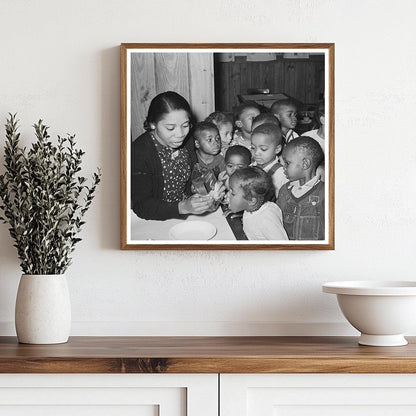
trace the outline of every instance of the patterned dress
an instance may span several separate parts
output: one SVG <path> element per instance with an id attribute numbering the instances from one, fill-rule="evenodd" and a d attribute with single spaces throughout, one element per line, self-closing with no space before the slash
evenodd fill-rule
<path id="1" fill-rule="evenodd" d="M 191 173 L 191 168 L 190 157 L 187 148 L 174 149 L 164 146 L 160 143 L 152 136 L 152 138 L 162 165 L 164 183 L 163 196 L 163 201 L 168 202 L 181 202 L 184 198 L 184 190 Z"/>

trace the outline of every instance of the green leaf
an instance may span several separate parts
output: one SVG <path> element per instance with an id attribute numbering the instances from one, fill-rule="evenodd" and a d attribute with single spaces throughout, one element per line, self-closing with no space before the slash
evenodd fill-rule
<path id="1" fill-rule="evenodd" d="M 0 197 L 2 201 L 0 208 L 0 220 L 9 224 L 9 231 L 17 251 L 23 273 L 63 273 L 71 263 L 70 257 L 75 245 L 82 240 L 76 236 L 86 222 L 81 220 L 88 210 L 94 197 L 101 178 L 101 169 L 93 174 L 90 186 L 87 178 L 78 174 L 81 170 L 83 151 L 76 148 L 75 135 L 58 136 L 57 145 L 52 142 L 48 133 L 49 127 L 45 125 L 42 119 L 33 125 L 36 139 L 28 150 L 20 145 L 20 136 L 16 114 L 10 114 L 6 122 L 6 140 L 4 148 L 5 173 L 0 176 Z"/>

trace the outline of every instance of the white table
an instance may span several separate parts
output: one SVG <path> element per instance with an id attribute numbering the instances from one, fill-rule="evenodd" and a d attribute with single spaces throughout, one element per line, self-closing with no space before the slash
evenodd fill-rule
<path id="1" fill-rule="evenodd" d="M 202 215 L 190 215 L 185 219 L 171 219 L 163 221 L 147 220 L 140 218 L 132 211 L 130 212 L 131 230 L 131 240 L 137 241 L 150 240 L 172 240 L 169 234 L 169 230 L 175 225 L 187 221 L 205 221 L 211 223 L 216 227 L 217 233 L 211 240 L 236 240 L 234 235 L 220 207 L 214 212 Z"/>

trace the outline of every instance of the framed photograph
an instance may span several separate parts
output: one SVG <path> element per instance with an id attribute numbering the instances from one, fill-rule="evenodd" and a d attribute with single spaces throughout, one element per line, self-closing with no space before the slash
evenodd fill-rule
<path id="1" fill-rule="evenodd" d="M 138 44 L 121 43 L 121 249 L 167 250 L 334 250 L 334 43 L 279 44 Z"/>

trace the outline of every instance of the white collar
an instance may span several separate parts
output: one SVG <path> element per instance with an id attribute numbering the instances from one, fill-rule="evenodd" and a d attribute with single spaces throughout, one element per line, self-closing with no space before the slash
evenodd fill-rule
<path id="1" fill-rule="evenodd" d="M 317 184 L 320 180 L 319 176 L 317 175 L 312 178 L 312 179 L 305 183 L 306 184 L 300 185 L 300 184 L 299 180 L 294 181 L 289 183 L 289 189 L 291 189 L 291 191 L 292 195 L 298 198 L 302 196 L 306 193 Z"/>
<path id="2" fill-rule="evenodd" d="M 279 162 L 277 155 L 276 156 L 276 157 L 264 167 L 263 168 L 264 171 L 267 172 L 273 167 L 276 162 Z"/>
<path id="3" fill-rule="evenodd" d="M 266 172 L 268 172 L 276 162 L 280 163 L 279 159 L 276 154 L 276 157 L 264 167 L 262 169 Z M 254 162 L 250 165 L 253 166 L 258 166 L 257 162 Z"/>

